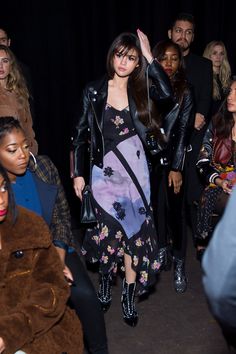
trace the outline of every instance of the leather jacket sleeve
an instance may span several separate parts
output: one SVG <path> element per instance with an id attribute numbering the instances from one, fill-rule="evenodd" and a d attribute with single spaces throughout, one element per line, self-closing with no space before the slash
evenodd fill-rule
<path id="1" fill-rule="evenodd" d="M 212 122 L 210 122 L 203 139 L 202 145 L 196 165 L 197 168 L 199 172 L 200 176 L 202 176 L 206 183 L 206 184 L 210 183 L 214 183 L 215 178 L 220 176 L 216 168 L 215 169 L 212 163 L 213 145 L 214 128 L 213 127 Z"/>
<path id="2" fill-rule="evenodd" d="M 194 109 L 193 98 L 190 90 L 186 90 L 184 94 L 180 109 L 178 119 L 177 117 L 176 134 L 174 147 L 174 151 L 172 156 L 171 169 L 177 171 L 182 171 L 183 169 L 185 152 L 189 137 L 190 133 L 190 124 L 191 118 L 194 113 Z"/>
<path id="3" fill-rule="evenodd" d="M 74 177 L 83 176 L 84 178 L 85 172 L 85 158 L 88 148 L 88 142 L 90 138 L 89 129 L 88 116 L 89 104 L 88 89 L 86 88 L 82 94 L 82 101 L 80 107 L 82 107 L 77 113 L 78 118 L 77 121 L 76 132 L 75 137 L 72 143 L 74 148 Z"/>
<path id="4" fill-rule="evenodd" d="M 154 59 L 152 63 L 147 67 L 147 74 L 152 80 L 152 85 L 150 89 L 150 97 L 155 101 L 165 100 L 169 100 L 173 102 L 174 103 L 172 87 L 171 88 L 171 83 L 167 75 L 160 64 L 159 64 L 157 60 Z"/>

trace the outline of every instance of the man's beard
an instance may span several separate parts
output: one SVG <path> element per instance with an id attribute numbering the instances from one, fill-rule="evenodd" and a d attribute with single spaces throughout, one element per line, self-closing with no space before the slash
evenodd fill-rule
<path id="1" fill-rule="evenodd" d="M 183 51 L 187 51 L 190 47 L 190 43 L 189 43 L 185 40 L 180 40 L 176 42 L 180 47 L 182 50 Z"/>

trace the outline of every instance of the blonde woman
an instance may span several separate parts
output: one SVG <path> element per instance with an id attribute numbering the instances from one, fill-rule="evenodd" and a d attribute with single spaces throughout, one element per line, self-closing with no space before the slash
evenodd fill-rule
<path id="1" fill-rule="evenodd" d="M 24 78 L 18 65 L 15 57 L 11 50 L 6 46 L 0 44 L 0 118 L 4 116 L 13 116 L 19 120 L 23 128 L 26 133 L 27 139 L 29 143 L 30 149 L 33 154 L 38 154 L 38 145 L 35 139 L 35 134 L 32 125 L 33 124 L 29 104 L 29 94 Z"/>
<path id="2" fill-rule="evenodd" d="M 214 40 L 207 44 L 203 53 L 203 57 L 210 59 L 212 61 L 213 69 L 213 97 L 212 108 L 211 112 L 213 116 L 218 110 L 221 104 L 225 97 L 228 88 L 230 83 L 231 71 L 230 65 L 228 60 L 227 53 L 224 43 L 221 41 L 216 41 Z"/>

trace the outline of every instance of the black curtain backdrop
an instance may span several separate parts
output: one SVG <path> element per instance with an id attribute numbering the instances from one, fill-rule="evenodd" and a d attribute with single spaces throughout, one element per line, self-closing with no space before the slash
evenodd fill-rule
<path id="1" fill-rule="evenodd" d="M 214 0 L 196 1 L 186 0 L 181 1 L 161 0 L 80 0 L 80 4 L 74 0 L 40 0 L 12 0 L 1 3 L 0 20 L 0 27 L 8 29 L 12 42 L 11 48 L 19 59 L 28 65 L 31 71 L 33 81 L 36 116 L 34 126 L 41 153 L 49 155 L 58 168 L 66 188 L 73 214 L 77 214 L 78 204 L 74 197 L 69 176 L 69 159 L 70 137 L 72 129 L 75 123 L 73 117 L 83 87 L 88 81 L 96 79 L 105 72 L 106 54 L 111 43 L 118 34 L 124 31 L 135 32 L 138 27 L 147 34 L 152 46 L 158 41 L 167 37 L 167 31 L 171 22 L 178 12 L 189 12 L 195 16 L 196 25 L 195 41 L 191 51 L 201 55 L 205 46 L 211 40 L 223 40 L 227 49 L 233 73 L 236 73 L 236 54 L 235 27 L 236 1 Z"/>

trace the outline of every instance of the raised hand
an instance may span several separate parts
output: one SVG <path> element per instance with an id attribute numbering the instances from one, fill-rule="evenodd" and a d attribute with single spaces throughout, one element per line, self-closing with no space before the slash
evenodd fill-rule
<path id="1" fill-rule="evenodd" d="M 148 38 L 141 30 L 137 29 L 137 34 L 140 41 L 140 45 L 142 52 L 143 56 L 145 57 L 149 64 L 150 63 L 153 61 L 153 55 L 152 55 L 150 46 Z"/>

